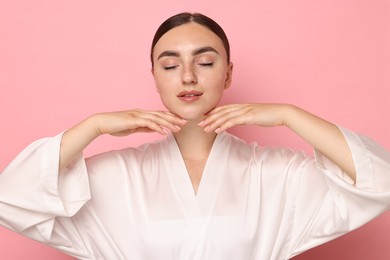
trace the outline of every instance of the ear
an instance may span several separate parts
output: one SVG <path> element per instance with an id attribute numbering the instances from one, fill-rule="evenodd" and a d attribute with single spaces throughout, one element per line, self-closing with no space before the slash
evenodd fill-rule
<path id="1" fill-rule="evenodd" d="M 151 71 L 153 78 L 155 86 L 156 92 L 159 93 L 159 89 L 158 89 L 156 80 L 154 74 L 154 69 L 152 66 Z"/>
<path id="2" fill-rule="evenodd" d="M 233 67 L 233 63 L 231 61 L 228 66 L 229 66 L 228 69 L 226 77 L 224 89 L 228 89 L 230 86 L 232 82 Z"/>

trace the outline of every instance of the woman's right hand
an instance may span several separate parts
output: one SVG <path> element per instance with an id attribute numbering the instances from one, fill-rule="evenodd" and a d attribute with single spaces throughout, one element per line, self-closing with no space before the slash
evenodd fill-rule
<path id="1" fill-rule="evenodd" d="M 135 109 L 134 110 L 96 114 L 91 117 L 96 123 L 97 135 L 108 134 L 118 136 L 123 136 L 138 132 L 157 132 L 163 135 L 167 133 L 165 129 L 175 132 L 179 131 L 181 127 L 187 122 L 170 112 L 164 111 L 154 111 Z"/>
<path id="2" fill-rule="evenodd" d="M 181 126 L 185 125 L 186 121 L 171 113 L 166 111 L 152 111 L 135 109 L 126 111 L 103 113 L 93 115 L 68 130 L 63 134 L 61 142 L 59 166 L 60 170 L 68 166 L 94 139 L 103 134 L 108 134 L 116 136 L 123 136 L 138 132 L 157 132 L 164 135 L 166 134 L 166 129 L 175 132 L 179 131 Z"/>

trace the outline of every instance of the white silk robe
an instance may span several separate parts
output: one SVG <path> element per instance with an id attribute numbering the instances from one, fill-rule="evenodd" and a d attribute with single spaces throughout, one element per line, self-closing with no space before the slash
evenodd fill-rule
<path id="1" fill-rule="evenodd" d="M 352 186 L 350 179 L 332 163 L 316 151 L 314 159 L 287 149 L 260 147 L 256 144 L 248 144 L 225 132 L 217 136 L 208 159 L 198 191 L 195 195 L 182 157 L 173 136 L 141 147 L 109 152 L 84 160 L 82 156 L 63 172 L 58 175 L 58 163 L 61 135 L 36 141 L 24 150 L 0 175 L 0 224 L 24 235 L 47 244 L 80 259 L 152 259 L 205 260 L 288 259 L 304 251 L 335 238 L 362 225 L 388 209 L 390 204 L 390 154 L 368 138 L 356 134 L 346 129 L 342 129 L 351 149 L 357 172 L 357 184 Z"/>

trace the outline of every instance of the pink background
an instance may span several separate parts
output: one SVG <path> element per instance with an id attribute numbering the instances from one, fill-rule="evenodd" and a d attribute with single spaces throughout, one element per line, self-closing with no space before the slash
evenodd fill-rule
<path id="1" fill-rule="evenodd" d="M 319 0 L 235 1 L 231 3 L 226 1 L 118 1 L 88 0 L 82 1 L 15 0 L 0 2 L 0 171 L 30 142 L 43 136 L 53 136 L 93 113 L 134 108 L 157 109 L 162 108 L 150 74 L 149 49 L 152 36 L 159 24 L 169 16 L 182 11 L 199 11 L 211 16 L 223 26 L 231 41 L 232 59 L 235 64 L 233 86 L 226 93 L 224 102 L 286 102 L 298 105 L 332 121 L 370 136 L 390 150 L 390 101 L 390 8 L 388 0 Z M 390 214 L 386 213 L 367 225 L 341 238 L 303 254 L 295 259 L 390 259 Z M 72 259 L 50 248 L 0 228 L 0 259 Z M 256 127 L 235 127 L 232 132 L 249 141 L 255 140 L 264 145 L 282 145 L 305 150 L 310 153 L 310 148 L 286 129 L 263 129 Z M 101 137 L 87 149 L 86 155 L 145 142 L 160 137 L 156 134 L 138 134 L 125 138 Z"/>

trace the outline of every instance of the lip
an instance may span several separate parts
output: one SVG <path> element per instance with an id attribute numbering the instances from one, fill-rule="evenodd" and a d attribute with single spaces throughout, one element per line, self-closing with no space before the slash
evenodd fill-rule
<path id="1" fill-rule="evenodd" d="M 178 94 L 177 97 L 183 101 L 188 102 L 192 102 L 198 100 L 203 94 L 203 92 L 192 90 L 194 91 L 183 91 Z"/>

